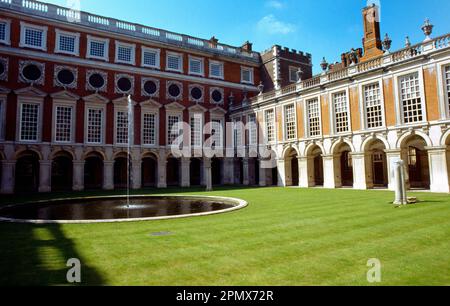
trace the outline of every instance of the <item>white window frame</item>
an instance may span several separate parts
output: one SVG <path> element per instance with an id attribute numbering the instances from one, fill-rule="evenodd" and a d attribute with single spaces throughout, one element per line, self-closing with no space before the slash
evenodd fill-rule
<path id="1" fill-rule="evenodd" d="M 263 112 L 264 128 L 265 140 L 270 144 L 276 143 L 277 139 L 277 134 L 276 115 L 276 109 L 274 108 L 264 109 Z M 271 123 L 273 126 L 273 140 L 271 140 L 269 139 L 268 130 L 268 122 L 266 121 L 267 117 L 266 113 L 271 111 L 273 115 L 273 119 Z"/>
<path id="2" fill-rule="evenodd" d="M 53 125 L 52 138 L 54 143 L 67 144 L 74 143 L 75 136 L 76 120 L 76 101 L 72 102 L 73 101 L 55 100 L 54 101 L 53 106 L 52 123 L 53 121 L 52 127 Z M 56 122 L 57 116 L 56 111 L 57 107 L 68 107 L 72 108 L 71 124 L 70 139 L 69 141 L 58 141 L 56 140 L 57 120 Z"/>
<path id="3" fill-rule="evenodd" d="M 141 54 L 141 66 L 144 67 L 149 68 L 160 69 L 160 58 L 161 50 L 159 49 L 150 48 L 146 47 L 142 47 Z M 155 53 L 155 65 L 151 65 L 145 64 L 144 60 L 144 56 L 146 52 L 153 53 Z"/>
<path id="4" fill-rule="evenodd" d="M 313 96 L 305 98 L 304 101 L 304 111 L 305 109 L 304 115 L 305 129 L 307 137 L 313 139 L 317 138 L 321 138 L 323 134 L 322 110 L 321 107 L 321 97 L 322 96 L 318 95 L 317 96 Z M 319 132 L 320 134 L 315 136 L 311 136 L 311 132 L 309 118 L 309 102 L 313 100 L 317 100 L 318 102 L 319 107 L 318 111 L 319 117 Z"/>
<path id="5" fill-rule="evenodd" d="M 298 82 L 297 75 L 297 71 L 299 70 L 298 68 L 293 66 L 289 66 L 289 82 L 292 83 L 296 83 Z M 292 77 L 291 72 L 294 71 L 295 77 L 295 79 L 292 79 Z"/>
<path id="6" fill-rule="evenodd" d="M 364 111 L 361 111 L 361 120 L 363 129 L 368 130 L 374 130 L 381 129 L 386 127 L 386 115 L 385 111 L 384 90 L 383 82 L 382 78 L 377 80 L 372 80 L 361 83 L 358 88 L 359 92 L 359 102 L 360 100 L 359 107 Z M 365 96 L 365 87 L 378 83 L 380 88 L 380 97 L 382 116 L 382 127 L 369 128 L 367 118 L 368 120 L 367 111 Z"/>
<path id="7" fill-rule="evenodd" d="M 187 72 L 191 75 L 202 76 L 203 78 L 204 74 L 204 70 L 205 72 L 204 65 L 204 59 L 199 57 L 195 57 L 190 55 L 188 57 L 188 68 L 189 72 Z M 198 72 L 191 71 L 191 61 L 198 61 L 200 62 L 200 66 L 201 70 L 202 71 Z"/>
<path id="8" fill-rule="evenodd" d="M 79 56 L 80 35 L 80 33 L 75 33 L 61 30 L 56 28 L 55 33 L 56 33 L 55 38 L 55 53 L 66 54 L 70 55 Z M 72 52 L 60 49 L 60 40 L 61 36 L 70 36 L 74 38 L 75 38 L 74 45 L 74 52 Z"/>
<path id="9" fill-rule="evenodd" d="M 125 43 L 118 41 L 116 41 L 115 44 L 115 63 L 118 63 L 135 65 L 136 59 L 136 45 L 134 44 Z M 131 49 L 131 56 L 130 61 L 120 60 L 119 57 L 119 52 L 118 52 L 120 47 L 129 48 Z"/>
<path id="10" fill-rule="evenodd" d="M 45 51 L 47 51 L 47 39 L 48 27 L 44 26 L 40 26 L 23 22 L 20 23 L 21 27 L 21 30 L 19 47 L 22 47 L 35 49 Z M 26 30 L 26 29 L 32 29 L 40 31 L 42 31 L 42 42 L 41 46 L 35 46 L 26 44 L 25 34 Z"/>
<path id="11" fill-rule="evenodd" d="M 257 115 L 256 113 L 252 113 L 247 115 L 247 120 L 246 120 L 248 128 L 248 145 L 250 146 L 254 146 L 258 144 L 258 122 Z M 252 127 L 250 123 L 251 123 L 250 118 L 253 117 L 254 117 L 255 121 L 254 122 L 255 124 L 254 129 L 252 132 Z M 255 142 L 252 141 L 253 135 L 255 138 Z M 252 134 L 254 133 L 255 135 Z"/>
<path id="12" fill-rule="evenodd" d="M 191 126 L 191 122 L 192 118 L 199 118 L 200 120 L 200 129 L 199 134 L 200 140 L 200 144 L 198 145 L 192 143 L 192 134 L 190 131 L 190 136 L 191 136 L 189 140 L 190 142 L 190 146 L 195 149 L 197 149 L 202 148 L 203 144 L 203 139 L 204 133 L 203 129 L 204 123 L 204 114 L 199 112 L 191 112 L 189 115 L 189 122 L 190 130 L 192 129 Z"/>
<path id="13" fill-rule="evenodd" d="M 298 131 L 297 111 L 297 103 L 293 102 L 292 103 L 288 103 L 283 105 L 282 107 L 283 121 L 283 137 L 285 141 L 289 142 L 294 141 L 298 139 Z M 294 126 L 295 126 L 294 133 L 294 138 L 290 139 L 288 137 L 287 125 L 286 116 L 286 108 L 289 106 L 293 106 L 294 110 L 294 121 L 295 119 Z"/>
<path id="14" fill-rule="evenodd" d="M 166 136 L 165 134 L 166 142 L 166 146 L 170 146 L 173 145 L 169 143 L 169 135 L 170 131 L 169 126 L 169 116 L 178 116 L 179 118 L 179 122 L 183 122 L 183 112 L 181 111 L 175 111 L 171 110 L 173 111 L 167 111 L 166 114 Z M 178 136 L 176 137 L 178 137 L 182 134 L 178 134 Z"/>
<path id="15" fill-rule="evenodd" d="M 142 108 L 141 115 L 141 145 L 144 147 L 157 147 L 159 143 L 159 112 L 158 110 Z M 153 144 L 146 144 L 144 141 L 144 115 L 147 115 L 145 114 L 150 114 L 155 116 L 155 143 Z"/>
<path id="16" fill-rule="evenodd" d="M 18 123 L 16 129 L 17 136 L 16 137 L 17 141 L 23 143 L 37 143 L 42 141 L 42 124 L 43 100 L 38 98 L 33 98 L 19 97 L 19 100 L 17 104 L 17 121 Z M 38 105 L 37 132 L 37 139 L 35 140 L 22 140 L 21 138 L 22 126 L 22 105 L 24 104 L 34 104 Z"/>
<path id="17" fill-rule="evenodd" d="M 350 103 L 349 88 L 347 85 L 347 87 L 336 89 L 330 92 L 329 94 L 329 98 L 330 116 L 331 128 L 332 134 L 337 135 L 343 135 L 347 134 L 352 133 L 352 127 L 351 116 Z M 341 93 L 345 91 L 346 95 L 347 112 L 348 120 L 348 131 L 344 132 L 339 132 L 338 134 L 336 127 L 336 116 L 334 99 L 334 95 L 337 94 Z"/>
<path id="18" fill-rule="evenodd" d="M 0 40 L 0 43 L 8 45 L 12 44 L 11 43 L 11 38 L 10 40 L 11 32 L 11 20 L 7 19 L 0 18 L 0 22 L 3 23 L 5 23 L 5 38 L 4 40 Z"/>
<path id="19" fill-rule="evenodd" d="M 123 143 L 122 142 L 118 142 L 118 128 L 117 121 L 118 117 L 117 117 L 119 112 L 124 113 L 126 114 L 127 118 L 127 135 L 130 135 L 129 134 L 129 130 L 128 132 L 130 122 L 129 124 L 128 110 L 126 107 L 118 106 L 116 105 L 114 108 L 114 145 L 119 146 L 126 146 L 133 143 L 134 141 L 132 138 L 131 143 L 129 143 L 130 141 L 127 136 L 127 142 Z"/>
<path id="20" fill-rule="evenodd" d="M 106 61 L 109 61 L 109 44 L 110 40 L 106 38 L 101 38 L 88 35 L 87 38 L 87 49 L 86 58 L 90 59 L 94 59 Z M 91 55 L 91 42 L 93 42 L 93 41 L 97 42 L 104 43 L 105 48 L 104 57 L 97 56 L 93 55 Z"/>
<path id="21" fill-rule="evenodd" d="M 166 52 L 166 71 L 178 72 L 183 73 L 183 55 L 182 53 L 170 52 Z M 177 57 L 179 58 L 179 69 L 169 68 L 169 60 L 168 60 L 170 56 Z"/>
<path id="22" fill-rule="evenodd" d="M 215 145 L 215 150 L 224 148 L 225 136 L 225 130 L 224 126 L 225 118 L 222 116 L 217 116 L 212 115 L 210 119 L 211 133 L 213 128 L 214 130 L 213 121 L 215 121 L 213 120 L 220 121 L 221 130 L 220 141 L 220 146 Z M 212 137 L 210 140 L 212 145 L 213 139 L 214 141 L 214 136 L 210 136 Z"/>
<path id="23" fill-rule="evenodd" d="M 85 110 L 85 122 L 84 133 L 85 137 L 84 142 L 85 144 L 94 145 L 101 145 L 105 143 L 105 132 L 106 112 L 106 107 L 105 105 L 95 104 L 90 104 L 86 103 Z M 101 130 L 101 136 L 100 134 L 101 141 L 99 142 L 89 142 L 88 139 L 88 113 L 89 109 L 100 110 L 102 111 L 101 122 L 102 129 Z"/>
<path id="24" fill-rule="evenodd" d="M 210 60 L 209 63 L 209 77 L 211 78 L 223 80 L 224 78 L 224 73 L 225 75 L 224 68 L 225 70 L 223 62 Z M 219 76 L 212 75 L 212 65 L 220 65 L 221 67 L 221 75 Z"/>
<path id="25" fill-rule="evenodd" d="M 396 115 L 397 125 L 412 126 L 417 125 L 421 125 L 426 122 L 428 117 L 427 114 L 426 104 L 425 97 L 425 92 L 423 72 L 423 67 L 419 67 L 414 69 L 403 71 L 399 73 L 394 76 L 394 84 Z M 418 72 L 419 85 L 421 102 L 422 111 L 423 115 L 423 120 L 418 122 L 410 123 L 404 123 L 404 119 L 403 108 L 400 89 L 400 78 L 410 75 Z"/>
<path id="26" fill-rule="evenodd" d="M 248 84 L 254 84 L 254 68 L 247 67 L 241 66 L 241 83 Z M 244 80 L 243 75 L 244 77 L 244 71 L 248 71 L 250 74 L 250 81 Z"/>
<path id="27" fill-rule="evenodd" d="M 450 103 L 447 90 L 445 71 L 446 67 L 450 67 L 450 60 L 448 60 L 438 64 L 438 76 L 439 96 L 440 118 L 442 120 L 446 120 L 450 118 Z"/>

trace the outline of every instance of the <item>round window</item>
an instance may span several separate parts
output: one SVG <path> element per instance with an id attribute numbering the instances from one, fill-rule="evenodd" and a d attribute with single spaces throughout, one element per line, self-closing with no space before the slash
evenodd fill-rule
<path id="1" fill-rule="evenodd" d="M 124 92 L 128 92 L 130 91 L 132 87 L 132 83 L 130 79 L 125 77 L 121 77 L 117 82 L 117 87 L 118 87 L 120 91 Z"/>
<path id="2" fill-rule="evenodd" d="M 168 91 L 170 95 L 171 96 L 175 98 L 179 96 L 181 92 L 181 91 L 178 85 L 177 84 L 173 84 L 169 86 Z"/>
<path id="3" fill-rule="evenodd" d="M 40 79 L 42 75 L 41 69 L 36 65 L 32 64 L 26 65 L 23 69 L 22 73 L 25 78 L 30 81 L 36 81 Z"/>
<path id="4" fill-rule="evenodd" d="M 2 75 L 5 71 L 5 64 L 2 62 L 0 62 L 0 75 Z"/>
<path id="5" fill-rule="evenodd" d="M 105 81 L 102 75 L 98 73 L 93 73 L 89 78 L 89 83 L 93 88 L 98 89 L 102 88 L 105 84 Z"/>
<path id="6" fill-rule="evenodd" d="M 157 91 L 157 86 L 155 82 L 150 80 L 144 83 L 144 90 L 147 94 L 152 95 L 156 93 Z"/>
<path id="7" fill-rule="evenodd" d="M 212 93 L 212 98 L 214 102 L 218 103 L 222 102 L 222 95 L 221 91 L 217 90 L 214 90 Z"/>
<path id="8" fill-rule="evenodd" d="M 62 69 L 64 70 L 59 71 L 57 75 L 57 78 L 60 83 L 64 85 L 68 85 L 72 84 L 75 80 L 75 76 L 73 72 L 72 71 L 67 69 Z"/>
<path id="9" fill-rule="evenodd" d="M 197 87 L 195 87 L 191 89 L 191 96 L 196 100 L 200 100 L 202 98 L 203 94 L 201 89 Z"/>

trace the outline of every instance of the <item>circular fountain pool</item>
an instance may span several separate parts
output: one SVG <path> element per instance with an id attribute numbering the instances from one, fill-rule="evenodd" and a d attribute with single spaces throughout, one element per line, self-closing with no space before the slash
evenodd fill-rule
<path id="1" fill-rule="evenodd" d="M 121 196 L 113 196 L 111 197 L 96 197 L 72 199 L 62 199 L 6 206 L 0 209 L 0 221 L 24 223 L 35 223 L 39 224 L 54 223 L 89 223 L 139 221 L 156 220 L 208 215 L 228 212 L 247 207 L 247 202 L 239 199 L 220 197 L 192 196 L 133 196 L 129 198 Z"/>

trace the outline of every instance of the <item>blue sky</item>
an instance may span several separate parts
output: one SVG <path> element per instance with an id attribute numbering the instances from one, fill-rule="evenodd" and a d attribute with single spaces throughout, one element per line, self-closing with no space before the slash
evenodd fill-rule
<path id="1" fill-rule="evenodd" d="M 240 46 L 246 40 L 253 42 L 255 50 L 262 51 L 276 44 L 313 54 L 314 72 L 320 72 L 319 63 L 324 55 L 330 63 L 339 61 L 341 53 L 361 46 L 363 37 L 361 9 L 368 4 L 367 0 L 219 0 L 81 0 L 81 9 L 85 11 L 147 25 L 207 39 L 214 35 L 223 43 Z M 433 37 L 450 32 L 450 19 L 448 15 L 450 8 L 450 0 L 368 0 L 381 4 L 381 31 L 390 35 L 393 41 L 393 50 L 404 47 L 405 36 L 409 35 L 413 44 L 424 40 L 424 35 L 420 29 L 425 19 L 429 18 L 435 26 Z M 76 0 L 46 0 L 48 2 L 64 6 Z"/>

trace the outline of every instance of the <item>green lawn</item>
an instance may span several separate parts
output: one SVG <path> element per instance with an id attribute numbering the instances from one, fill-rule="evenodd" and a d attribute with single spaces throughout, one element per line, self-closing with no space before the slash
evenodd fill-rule
<path id="1" fill-rule="evenodd" d="M 372 257 L 382 261 L 382 285 L 450 285 L 450 196 L 445 194 L 418 193 L 420 204 L 397 209 L 388 203 L 393 200 L 393 193 L 385 191 L 369 191 L 280 188 L 246 189 L 236 187 L 219 189 L 209 194 L 242 198 L 249 202 L 249 207 L 236 212 L 205 217 L 138 223 L 38 226 L 0 223 L 0 285 L 12 284 L 29 285 L 65 284 L 66 260 L 75 256 L 82 261 L 82 284 L 111 285 L 369 285 L 366 279 L 367 261 Z M 199 189 L 184 190 L 142 191 L 137 193 L 155 193 L 204 194 Z M 149 234 L 167 230 L 174 234 L 155 238 Z M 20 201 L 18 197 L 12 198 L 2 197 L 0 203 Z"/>

